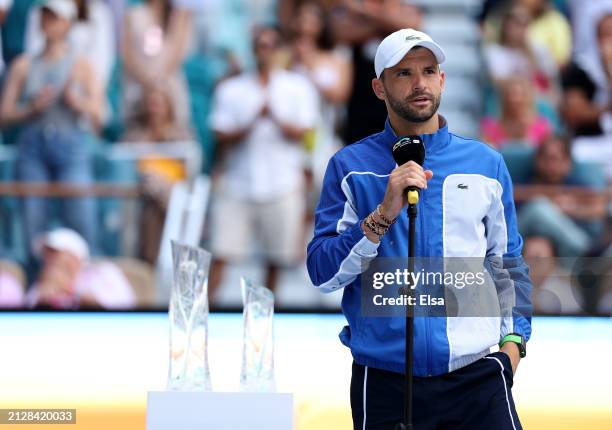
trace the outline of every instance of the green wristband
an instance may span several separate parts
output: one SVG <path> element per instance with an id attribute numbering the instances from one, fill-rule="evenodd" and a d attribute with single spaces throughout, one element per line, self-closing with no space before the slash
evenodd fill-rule
<path id="1" fill-rule="evenodd" d="M 499 344 L 500 349 L 505 343 L 510 342 L 514 343 L 518 346 L 520 357 L 522 358 L 526 356 L 526 350 L 525 343 L 523 337 L 517 334 L 511 334 L 506 335 Z"/>
<path id="2" fill-rule="evenodd" d="M 523 343 L 522 342 L 522 340 L 521 336 L 512 334 L 509 334 L 504 337 L 499 344 L 500 347 L 502 347 L 504 343 L 511 342 L 519 344 Z"/>

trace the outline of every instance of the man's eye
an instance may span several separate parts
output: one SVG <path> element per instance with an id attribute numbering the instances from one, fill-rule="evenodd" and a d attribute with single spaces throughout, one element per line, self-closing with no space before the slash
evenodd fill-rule
<path id="1" fill-rule="evenodd" d="M 397 72 L 397 76 L 407 76 L 409 75 L 408 71 L 404 70 Z"/>
<path id="2" fill-rule="evenodd" d="M 430 74 L 435 74 L 435 71 L 432 69 L 428 69 L 427 68 L 426 73 L 432 75 Z"/>

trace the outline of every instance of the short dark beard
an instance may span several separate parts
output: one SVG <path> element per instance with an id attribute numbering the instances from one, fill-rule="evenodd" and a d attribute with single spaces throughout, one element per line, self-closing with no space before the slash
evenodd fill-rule
<path id="1" fill-rule="evenodd" d="M 389 95 L 390 93 L 386 91 L 388 103 L 393 111 L 399 116 L 408 122 L 417 123 L 425 122 L 432 118 L 439 108 L 441 100 L 441 95 L 437 95 L 424 93 L 414 93 L 405 99 L 403 100 L 396 99 Z M 424 96 L 431 97 L 432 100 L 432 104 L 430 109 L 426 111 L 418 111 L 410 107 L 410 100 L 420 96 Z"/>

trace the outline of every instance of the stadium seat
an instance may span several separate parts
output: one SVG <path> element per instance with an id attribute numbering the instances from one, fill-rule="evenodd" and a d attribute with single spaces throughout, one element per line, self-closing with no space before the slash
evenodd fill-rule
<path id="1" fill-rule="evenodd" d="M 26 259 L 26 247 L 23 242 L 21 217 L 19 204 L 17 199 L 13 197 L 6 197 L 2 196 L 0 199 L 0 256 L 10 260 L 25 263 Z M 14 174 L 14 146 L 0 145 L 0 182 L 13 180 Z"/>
<path id="2" fill-rule="evenodd" d="M 131 203 L 123 199 L 115 197 L 111 198 L 101 198 L 97 200 L 98 204 L 99 223 L 102 233 L 98 235 L 98 242 L 99 250 L 102 255 L 115 256 L 123 254 L 122 234 L 127 225 L 124 219 L 123 209 Z M 96 182 L 100 183 L 130 185 L 135 185 L 139 181 L 135 163 L 130 160 L 116 160 L 109 157 L 110 147 L 98 141 L 94 143 L 94 173 Z"/>
<path id="3" fill-rule="evenodd" d="M 479 138 L 480 131 L 479 120 L 483 107 L 483 95 L 482 84 L 483 62 L 480 47 L 480 32 L 473 18 L 482 7 L 481 0 L 419 0 L 412 2 L 424 10 L 424 31 L 431 35 L 434 39 L 441 43 L 447 55 L 447 59 L 441 68 L 446 72 L 447 80 L 442 98 L 441 112 L 448 120 L 451 131 L 459 135 L 472 138 Z"/>
<path id="4" fill-rule="evenodd" d="M 528 183 L 533 176 L 534 172 L 534 162 L 535 148 L 519 145 L 504 145 L 500 151 L 503 156 L 511 176 L 514 183 Z M 601 165 L 592 162 L 578 161 L 574 161 L 570 174 L 576 182 L 598 189 L 603 189 L 606 185 L 606 177 Z"/>
<path id="5" fill-rule="evenodd" d="M 117 58 L 107 85 L 106 94 L 108 104 L 107 105 L 110 111 L 105 123 L 102 135 L 105 142 L 116 142 L 120 140 L 125 130 L 121 103 L 122 93 L 121 77 L 123 72 L 123 64 L 120 56 Z"/>
<path id="6" fill-rule="evenodd" d="M 461 44 L 477 47 L 480 39 L 480 31 L 476 22 L 469 16 L 463 14 L 460 18 L 455 14 L 429 14 L 425 20 L 423 31 L 430 35 L 433 39 L 445 46 L 446 43 Z"/>
<path id="7" fill-rule="evenodd" d="M 483 0 L 411 0 L 411 3 L 421 7 L 428 11 L 435 10 L 439 12 L 451 11 L 455 11 L 466 14 L 474 15 L 482 9 Z"/>
<path id="8" fill-rule="evenodd" d="M 17 198 L 3 196 L 0 200 L 0 248 L 8 259 L 22 262 L 26 262 L 28 245 L 24 242 L 21 209 Z M 123 225 L 121 210 L 122 203 L 120 198 L 103 198 L 98 200 L 99 229 L 99 252 L 105 255 L 121 255 L 121 229 Z M 111 160 L 108 156 L 108 148 L 93 137 L 91 143 L 93 149 L 94 177 L 97 183 L 135 184 L 138 180 L 134 163 L 126 160 Z M 14 147 L 6 145 L 0 145 L 0 181 L 14 181 L 15 151 Z M 51 220 L 52 225 L 55 220 Z"/>
<path id="9" fill-rule="evenodd" d="M 441 109 L 441 114 L 447 119 L 449 126 L 449 131 L 457 135 L 468 138 L 478 138 L 479 124 L 476 116 L 462 111 L 458 109 L 449 110 Z"/>
<path id="10" fill-rule="evenodd" d="M 189 89 L 191 109 L 191 118 L 192 126 L 194 130 L 201 147 L 203 156 L 203 171 L 206 172 L 211 168 L 211 161 L 213 160 L 214 144 L 213 137 L 208 126 L 208 117 L 211 106 L 210 106 L 214 81 L 211 74 L 206 58 L 198 55 L 193 55 L 188 58 L 183 66 Z"/>
<path id="11" fill-rule="evenodd" d="M 445 88 L 442 95 L 441 106 L 446 109 L 450 109 L 460 111 L 468 111 L 476 116 L 481 112 L 483 103 L 482 90 L 475 79 L 458 76 L 447 75 L 446 80 Z"/>
<path id="12" fill-rule="evenodd" d="M 533 148 L 526 146 L 509 144 L 502 147 L 500 151 L 508 168 L 511 177 L 514 183 L 526 183 L 532 178 L 534 169 L 534 162 L 533 157 L 535 152 Z"/>

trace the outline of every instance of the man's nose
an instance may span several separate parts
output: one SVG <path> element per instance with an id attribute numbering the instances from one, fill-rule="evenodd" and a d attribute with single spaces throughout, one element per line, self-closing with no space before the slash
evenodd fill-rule
<path id="1" fill-rule="evenodd" d="M 421 91 L 425 89 L 425 80 L 423 76 L 419 74 L 414 77 L 412 88 L 413 86 L 413 91 Z"/>

